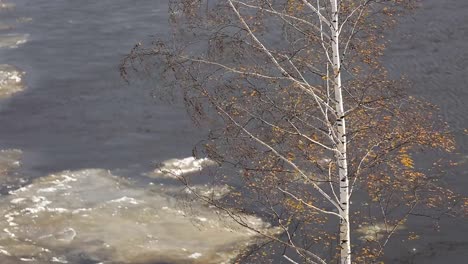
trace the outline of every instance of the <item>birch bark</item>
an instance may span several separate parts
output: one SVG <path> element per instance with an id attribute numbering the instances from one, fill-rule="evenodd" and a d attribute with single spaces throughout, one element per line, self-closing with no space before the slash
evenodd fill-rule
<path id="1" fill-rule="evenodd" d="M 339 241 L 340 247 L 340 264 L 351 264 L 351 258 L 350 230 L 349 217 L 349 181 L 348 176 L 347 153 L 346 126 L 344 114 L 344 106 L 342 90 L 341 75 L 341 68 L 339 38 L 340 31 L 339 16 L 339 11 L 338 0 L 330 0 L 332 11 L 331 31 L 332 39 L 332 51 L 333 75 L 333 84 L 335 100 L 336 101 L 335 108 L 337 118 L 336 123 L 337 134 L 338 138 L 337 145 L 338 152 L 336 154 L 336 158 L 338 169 L 338 174 L 340 182 L 340 196 L 339 194 L 340 212 L 341 217 L 339 225 L 340 229 Z"/>

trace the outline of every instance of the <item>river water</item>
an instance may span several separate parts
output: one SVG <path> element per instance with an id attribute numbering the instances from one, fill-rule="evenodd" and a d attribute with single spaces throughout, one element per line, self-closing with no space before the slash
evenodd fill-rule
<path id="1" fill-rule="evenodd" d="M 167 188 L 158 185 L 141 190 L 120 178 L 134 178 L 154 169 L 156 163 L 175 158 L 189 167 L 200 163 L 182 159 L 190 156 L 192 147 L 205 134 L 202 129 L 194 127 L 181 107 L 157 103 L 149 96 L 153 83 L 133 83 L 129 85 L 121 80 L 117 69 L 121 59 L 138 41 L 163 36 L 168 32 L 166 1 L 136 0 L 9 0 L 13 7 L 0 0 L 0 64 L 7 64 L 17 71 L 9 77 L 12 93 L 7 96 L 0 95 L 0 150 L 0 165 L 13 177 L 1 180 L 3 197 L 0 197 L 0 209 L 7 217 L 0 225 L 6 234 L 0 235 L 0 263 L 19 263 L 30 260 L 39 263 L 96 263 L 104 260 L 110 263 L 142 263 L 152 257 L 161 263 L 217 263 L 232 256 L 237 248 L 247 245 L 252 238 L 241 231 L 227 232 L 224 239 L 212 239 L 198 246 L 200 240 L 224 229 L 214 213 L 200 205 L 192 205 L 201 215 L 192 215 L 186 221 Z M 466 168 L 468 141 L 465 130 L 468 126 L 468 104 L 463 103 L 468 97 L 468 2 L 464 0 L 425 0 L 415 14 L 401 19 L 397 28 L 390 32 L 385 62 L 393 76 L 406 75 L 412 83 L 411 93 L 439 105 L 443 117 L 454 131 L 458 146 L 457 153 L 449 157 L 461 165 L 447 169 L 446 181 L 457 191 L 467 195 L 468 177 Z M 444 220 L 437 233 L 430 224 L 414 221 L 409 225 L 426 237 L 414 243 L 400 243 L 397 238 L 388 249 L 389 263 L 461 263 L 468 258 L 468 239 L 462 236 L 468 233 L 468 222 L 461 220 Z M 179 233 L 169 219 L 150 220 L 133 213 L 145 209 L 156 216 L 159 210 L 170 210 L 170 215 L 185 231 L 184 235 Z M 142 223 L 124 238 L 130 242 L 124 245 L 116 236 L 105 236 L 110 232 L 124 228 L 130 229 L 134 221 Z M 200 235 L 189 227 L 192 222 L 208 222 L 211 229 Z M 51 215 L 55 216 L 55 227 L 25 229 L 31 223 L 45 225 Z M 181 245 L 168 234 L 164 237 L 153 238 L 166 229 L 149 225 L 165 226 L 176 233 Z M 164 253 L 153 251 L 159 241 L 169 241 Z M 72 205 L 63 202 L 58 194 L 75 199 L 76 203 Z M 139 244 L 138 255 L 143 258 L 136 259 L 131 247 Z M 113 225 L 99 228 L 100 224 L 116 220 Z M 18 185 L 31 186 L 11 192 Z M 62 214 L 74 215 L 75 223 Z M 24 84 L 24 90 L 19 92 L 18 84 Z M 94 223 L 84 226 L 84 220 Z M 60 191 L 52 195 L 51 189 Z M 145 233 L 146 241 L 140 238 Z"/>
<path id="2" fill-rule="evenodd" d="M 453 161 L 459 165 L 451 167 L 444 168 L 444 181 L 455 191 L 467 197 L 468 175 L 468 105 L 464 102 L 468 97 L 468 14 L 468 1 L 462 0 L 422 0 L 419 8 L 411 15 L 403 18 L 394 30 L 388 34 L 390 42 L 385 57 L 385 63 L 391 75 L 395 77 L 403 75 L 412 82 L 410 93 L 433 103 L 439 107 L 442 118 L 447 122 L 455 137 L 457 149 L 453 155 L 424 157 L 419 163 L 424 164 L 425 160 L 441 158 Z M 464 263 L 468 258 L 468 240 L 465 236 L 468 232 L 468 221 L 464 219 L 445 219 L 440 222 L 440 231 L 436 231 L 428 223 L 415 220 L 410 222 L 408 227 L 425 236 L 414 244 L 402 242 L 396 238 L 387 251 L 391 263 Z"/>

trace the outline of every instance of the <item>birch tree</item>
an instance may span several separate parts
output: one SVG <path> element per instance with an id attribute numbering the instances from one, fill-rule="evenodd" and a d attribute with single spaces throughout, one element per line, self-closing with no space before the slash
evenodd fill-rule
<path id="1" fill-rule="evenodd" d="M 281 256 L 290 263 L 332 263 L 337 261 L 342 264 L 370 262 L 380 258 L 391 236 L 396 233 L 410 216 L 431 216 L 449 214 L 452 210 L 443 210 L 455 200 L 455 195 L 439 184 L 437 177 L 417 168 L 412 157 L 415 151 L 431 149 L 449 151 L 454 147 L 444 124 L 438 121 L 432 106 L 405 94 L 404 88 L 407 83 L 403 80 L 389 80 L 379 60 L 384 48 L 383 32 L 395 22 L 394 18 L 412 6 L 410 2 L 402 0 L 175 0 L 170 2 L 171 40 L 155 41 L 148 45 L 138 44 L 124 60 L 121 71 L 124 78 L 128 78 L 128 68 L 156 73 L 165 80 L 158 93 L 170 92 L 183 98 L 188 112 L 196 123 L 211 127 L 209 138 L 197 146 L 197 152 L 219 162 L 222 168 L 234 168 L 242 172 L 239 177 L 233 176 L 219 179 L 235 188 L 225 199 L 216 200 L 198 193 L 197 197 L 225 211 L 241 225 L 253 229 L 236 213 L 242 211 L 260 213 L 282 231 L 279 235 L 273 236 L 254 230 L 283 249 Z M 350 237 L 370 231 L 363 240 Z M 184 177 L 183 181 L 190 189 L 190 181 Z"/>

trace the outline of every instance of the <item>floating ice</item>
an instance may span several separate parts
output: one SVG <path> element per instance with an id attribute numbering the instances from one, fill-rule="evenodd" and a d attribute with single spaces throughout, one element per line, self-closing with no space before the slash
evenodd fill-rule
<path id="1" fill-rule="evenodd" d="M 16 22 L 21 23 L 28 23 L 33 21 L 34 20 L 30 17 L 20 17 L 16 19 Z"/>
<path id="2" fill-rule="evenodd" d="M 0 254 L 8 258 L 9 263 L 21 263 L 21 259 L 34 259 L 36 263 L 100 263 L 186 263 L 226 263 L 256 239 L 256 234 L 240 226 L 223 213 L 198 203 L 191 204 L 190 208 L 178 206 L 181 202 L 167 194 L 132 187 L 128 182 L 112 175 L 108 171 L 97 169 L 88 169 L 79 171 L 68 171 L 37 179 L 30 185 L 10 192 L 8 196 L 0 196 Z M 256 217 L 244 214 L 245 221 L 254 227 L 266 231 L 271 230 L 268 224 Z"/>
<path id="3" fill-rule="evenodd" d="M 374 241 L 382 239 L 387 234 L 393 229 L 393 226 L 388 226 L 388 227 L 383 223 L 375 223 L 377 224 L 361 226 L 355 231 L 361 236 L 357 237 L 361 240 L 370 241 Z M 401 230 L 405 228 L 403 225 L 399 225 L 395 230 Z"/>
<path id="4" fill-rule="evenodd" d="M 7 251 L 3 249 L 4 248 L 0 246 L 0 254 L 7 255 L 8 256 L 12 256 L 8 253 L 10 252 L 7 252 Z"/>
<path id="5" fill-rule="evenodd" d="M 24 180 L 14 171 L 21 166 L 20 160 L 23 153 L 19 150 L 13 149 L 8 149 L 6 150 L 0 150 L 0 189 L 7 189 L 11 187 L 15 187 L 21 184 Z"/>
<path id="6" fill-rule="evenodd" d="M 190 198 L 196 198 L 195 194 L 206 197 L 211 199 L 218 200 L 226 196 L 232 189 L 227 185 L 198 184 L 195 184 L 188 187 L 184 186 L 175 187 L 170 185 L 156 186 L 150 186 L 151 190 L 156 191 L 154 192 L 162 191 L 173 196 L 179 197 L 182 195 L 193 196 Z"/>
<path id="7" fill-rule="evenodd" d="M 23 153 L 19 150 L 15 149 L 8 149 L 4 150 L 0 150 L 0 175 L 6 174 L 12 170 L 17 168 L 20 167 L 20 161 L 22 154 Z"/>
<path id="8" fill-rule="evenodd" d="M 16 34 L 4 34 L 0 35 L 0 48 L 16 48 L 21 45 L 27 42 L 29 38 L 29 34 L 18 34 L 14 33 Z"/>
<path id="9" fill-rule="evenodd" d="M 195 253 L 194 253 L 188 256 L 189 258 L 196 259 L 200 258 L 202 255 L 202 254 L 197 252 Z"/>
<path id="10" fill-rule="evenodd" d="M 182 159 L 172 159 L 164 161 L 160 167 L 158 168 L 151 174 L 148 176 L 159 177 L 166 177 L 175 178 L 187 174 L 199 171 L 206 167 L 216 165 L 216 162 L 207 158 L 196 159 L 195 157 L 189 157 Z"/>
<path id="11" fill-rule="evenodd" d="M 130 197 L 124 196 L 125 197 L 121 197 L 121 198 L 109 201 L 111 203 L 125 203 L 137 205 L 138 204 L 142 202 Z"/>
<path id="12" fill-rule="evenodd" d="M 12 9 L 16 6 L 15 5 L 14 3 L 11 3 L 0 1 L 0 11 L 8 9 Z"/>
<path id="13" fill-rule="evenodd" d="M 69 262 L 65 259 L 67 258 L 61 257 L 54 257 L 50 260 L 53 262 L 60 263 L 67 263 Z"/>
<path id="14" fill-rule="evenodd" d="M 37 260 L 34 258 L 20 258 L 21 261 L 26 262 L 32 262 Z"/>
<path id="15" fill-rule="evenodd" d="M 24 89 L 24 85 L 22 80 L 24 75 L 24 72 L 10 65 L 0 64 L 0 99 L 8 97 Z M 0 38 L 0 48 L 1 46 L 1 36 Z"/>

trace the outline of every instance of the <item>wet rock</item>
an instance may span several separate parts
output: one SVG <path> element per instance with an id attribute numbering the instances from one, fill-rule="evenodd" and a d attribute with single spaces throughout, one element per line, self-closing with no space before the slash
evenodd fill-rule
<path id="1" fill-rule="evenodd" d="M 11 192 L 0 200 L 0 211 L 3 216 L 0 220 L 0 255 L 18 259 L 24 258 L 51 262 L 54 257 L 72 264 L 91 260 L 106 263 L 156 263 L 160 262 L 175 263 L 227 263 L 243 249 L 255 240 L 256 234 L 240 226 L 223 213 L 194 202 L 189 208 L 180 206 L 178 200 L 169 195 L 132 187 L 129 183 L 103 170 L 91 169 L 78 171 L 65 172 L 38 179 L 31 184 Z M 244 215 L 244 221 L 259 229 L 270 230 L 269 225 L 254 216 Z M 23 247 L 32 247 L 26 251 Z"/>
<path id="2" fill-rule="evenodd" d="M 26 43 L 29 37 L 29 35 L 27 34 L 2 34 L 4 35 L 0 35 L 0 48 L 17 48 L 18 46 L 23 44 Z"/>
<path id="3" fill-rule="evenodd" d="M 4 64 L 0 64 L 0 99 L 9 97 L 14 94 L 23 90 L 24 88 L 23 77 L 25 73 L 18 69 L 10 65 Z"/>

